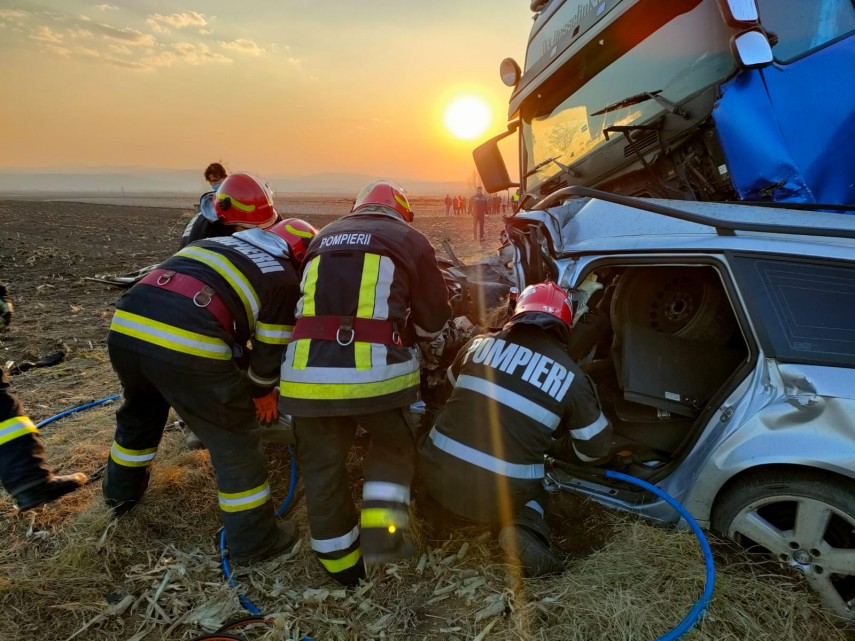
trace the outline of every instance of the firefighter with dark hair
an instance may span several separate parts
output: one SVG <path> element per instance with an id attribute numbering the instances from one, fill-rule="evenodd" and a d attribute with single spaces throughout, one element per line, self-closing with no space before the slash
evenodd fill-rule
<path id="1" fill-rule="evenodd" d="M 577 464 L 601 463 L 610 452 L 612 428 L 602 412 L 592 383 L 566 353 L 572 318 L 569 298 L 566 292 L 550 281 L 527 287 L 520 295 L 512 317 L 501 331 L 473 337 L 460 351 L 447 373 L 454 391 L 420 448 L 420 469 L 429 497 L 441 506 L 436 515 L 446 511 L 465 520 L 496 525 L 499 529 L 499 542 L 504 551 L 521 565 L 526 576 L 538 576 L 562 571 L 560 559 L 549 549 L 549 530 L 544 517 L 544 456 L 548 453 Z"/>
<path id="2" fill-rule="evenodd" d="M 117 412 L 117 427 L 103 485 L 105 500 L 119 515 L 128 511 L 142 499 L 171 406 L 207 448 L 216 474 L 220 512 L 232 561 L 248 563 L 268 558 L 289 548 L 298 537 L 294 522 L 277 522 L 271 500 L 266 461 L 257 424 L 276 421 L 276 387 L 282 351 L 291 338 L 299 290 L 298 269 L 315 229 L 297 218 L 279 222 L 269 193 L 259 180 L 254 189 L 219 191 L 217 207 L 226 212 L 237 210 L 242 230 L 230 236 L 202 240 L 185 247 L 138 283 L 118 301 L 108 337 L 110 360 L 123 386 L 124 400 Z M 248 369 L 244 375 L 235 362 L 249 342 L 252 346 Z"/>
<path id="3" fill-rule="evenodd" d="M 25 511 L 56 499 L 81 487 L 88 482 L 87 476 L 81 473 L 59 476 L 54 475 L 46 463 L 44 449 L 38 430 L 26 414 L 22 405 L 14 391 L 6 373 L 0 365 L 0 483 L 15 501 L 20 511 Z M 13 307 L 4 284 L 0 281 L 0 331 L 5 330 L 11 322 Z"/>
<path id="4" fill-rule="evenodd" d="M 414 213 L 401 187 L 381 179 L 360 191 L 350 214 L 326 226 L 311 242 L 305 264 L 293 338 L 286 350 L 281 371 L 280 412 L 295 416 L 296 455 L 302 468 L 311 534 L 311 545 L 327 573 L 345 586 L 353 584 L 364 576 L 364 562 L 383 563 L 407 557 L 415 550 L 407 535 L 410 486 L 414 470 L 415 444 L 408 407 L 416 401 L 420 377 L 417 340 L 429 341 L 440 334 L 450 316 L 447 289 L 429 241 L 410 225 Z M 357 517 L 347 476 L 346 459 L 358 425 L 367 430 L 371 445 L 365 460 L 361 513 Z"/>

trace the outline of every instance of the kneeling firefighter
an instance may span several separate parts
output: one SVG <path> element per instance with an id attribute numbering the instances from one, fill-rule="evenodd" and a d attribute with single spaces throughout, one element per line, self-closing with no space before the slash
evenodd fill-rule
<path id="1" fill-rule="evenodd" d="M 13 498 L 20 511 L 25 511 L 56 499 L 81 487 L 89 480 L 83 472 L 60 476 L 54 475 L 46 463 L 44 446 L 37 429 L 26 413 L 14 390 L 4 369 L 0 365 L 0 483 Z M 13 308 L 7 294 L 6 286 L 0 281 L 0 331 L 5 330 L 11 321 Z"/>
<path id="2" fill-rule="evenodd" d="M 416 400 L 420 378 L 417 339 L 430 340 L 441 332 L 450 315 L 447 291 L 430 242 L 410 225 L 414 214 L 401 187 L 382 179 L 361 190 L 349 215 L 326 226 L 311 242 L 305 263 L 293 340 L 286 350 L 282 366 L 280 392 L 280 412 L 297 417 L 295 428 L 297 456 L 302 468 L 311 534 L 311 545 L 328 574 L 346 586 L 364 577 L 364 561 L 378 563 L 392 561 L 408 556 L 415 550 L 406 535 L 411 482 L 414 469 L 415 445 L 408 408 Z M 347 477 L 346 459 L 358 425 L 368 432 L 371 444 L 364 463 L 363 503 L 358 520 Z"/>
<path id="3" fill-rule="evenodd" d="M 292 522 L 277 523 L 270 497 L 267 468 L 256 423 L 276 420 L 276 386 L 282 351 L 290 339 L 299 292 L 298 268 L 309 242 L 317 230 L 297 218 L 279 222 L 268 191 L 260 181 L 237 202 L 234 195 L 218 201 L 218 208 L 240 210 L 243 230 L 227 237 L 202 240 L 185 247 L 128 291 L 118 302 L 108 338 L 109 355 L 124 389 L 124 400 L 117 413 L 117 427 L 103 485 L 106 502 L 120 515 L 135 506 L 143 496 L 171 405 L 209 450 L 217 481 L 220 510 L 232 560 L 242 564 L 263 559 L 285 550 L 296 540 L 296 525 Z M 248 340 L 252 346 L 247 373 L 241 372 L 234 360 L 245 348 Z"/>
<path id="4" fill-rule="evenodd" d="M 520 295 L 512 317 L 501 331 L 473 337 L 460 351 L 447 373 L 454 391 L 420 448 L 420 472 L 429 495 L 440 507 L 436 514 L 446 511 L 467 520 L 500 526 L 499 543 L 508 555 L 518 561 L 527 575 L 534 576 L 562 571 L 562 563 L 549 547 L 549 530 L 544 517 L 544 455 L 555 452 L 578 464 L 599 463 L 610 451 L 612 428 L 600 409 L 593 384 L 565 351 L 570 335 L 572 315 L 568 294 L 552 282 L 530 285 Z"/>

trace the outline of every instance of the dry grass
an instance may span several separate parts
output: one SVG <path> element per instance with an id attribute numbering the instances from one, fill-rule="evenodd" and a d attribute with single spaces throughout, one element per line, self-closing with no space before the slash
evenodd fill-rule
<path id="1" fill-rule="evenodd" d="M 558 541 L 563 549 L 586 550 L 568 561 L 568 571 L 558 577 L 522 580 L 487 534 L 475 528 L 459 530 L 445 540 L 431 540 L 416 518 L 414 532 L 421 553 L 413 560 L 371 569 L 368 580 L 360 588 L 345 590 L 328 580 L 308 548 L 305 507 L 299 502 L 291 515 L 302 527 L 302 542 L 289 555 L 236 573 L 241 588 L 276 624 L 244 633 L 251 639 L 275 640 L 308 636 L 315 640 L 412 639 L 472 640 L 499 639 L 583 641 L 655 639 L 677 624 L 701 593 L 704 574 L 703 560 L 692 534 L 658 527 L 578 502 L 575 524 L 555 537 L 579 537 L 582 541 Z M 0 497 L 0 544 L 4 550 L 0 583 L 0 639 L 92 640 L 113 639 L 188 639 L 245 614 L 219 569 L 214 537 L 219 526 L 214 480 L 207 453 L 185 451 L 183 429 L 171 429 L 165 434 L 145 501 L 127 517 L 116 521 L 102 504 L 97 482 L 57 503 L 19 516 L 6 496 Z M 717 544 L 718 579 L 712 604 L 703 622 L 685 637 L 693 641 L 847 639 L 820 610 L 799 576 L 753 563 L 724 544 Z M 35 419 L 117 392 L 117 385 L 103 352 L 95 350 L 55 368 L 30 371 L 15 380 Z M 61 470 L 95 470 L 104 463 L 112 438 L 115 406 L 107 405 L 69 416 L 43 430 L 52 465 Z M 288 490 L 289 456 L 282 446 L 268 445 L 274 491 L 280 502 Z"/>

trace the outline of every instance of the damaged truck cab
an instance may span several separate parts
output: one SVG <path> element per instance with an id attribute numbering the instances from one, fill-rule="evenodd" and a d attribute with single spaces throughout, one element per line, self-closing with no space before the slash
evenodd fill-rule
<path id="1" fill-rule="evenodd" d="M 534 20 L 523 70 L 510 58 L 501 63 L 502 80 L 513 88 L 509 110 L 509 131 L 479 147 L 474 156 L 487 192 L 513 187 L 496 144 L 500 138 L 519 132 L 520 193 L 532 203 L 565 186 L 582 185 L 622 194 L 688 200 L 738 200 L 839 204 L 855 203 L 855 83 L 850 81 L 855 62 L 855 7 L 850 0 L 676 0 L 533 0 Z"/>

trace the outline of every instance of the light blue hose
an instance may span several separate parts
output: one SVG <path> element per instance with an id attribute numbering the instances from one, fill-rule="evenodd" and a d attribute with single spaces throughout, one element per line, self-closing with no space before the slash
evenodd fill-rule
<path id="1" fill-rule="evenodd" d="M 76 407 L 64 411 L 41 421 L 35 425 L 37 428 L 41 428 L 53 422 L 70 414 L 110 402 L 121 397 L 121 395 L 115 395 Z"/>
<path id="2" fill-rule="evenodd" d="M 700 619 L 709 603 L 713 594 L 715 579 L 715 568 L 711 549 L 709 543 L 697 522 L 688 511 L 675 499 L 659 488 L 643 480 L 618 472 L 606 470 L 605 474 L 607 478 L 624 481 L 642 488 L 661 498 L 674 508 L 689 525 L 698 540 L 702 550 L 706 570 L 705 583 L 703 593 L 680 623 L 670 631 L 655 641 L 673 641 L 684 635 Z"/>

